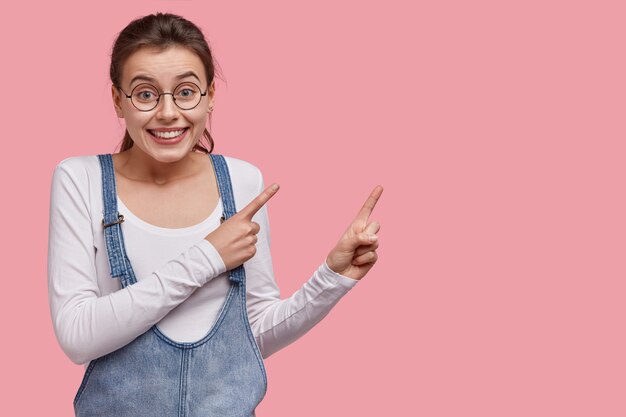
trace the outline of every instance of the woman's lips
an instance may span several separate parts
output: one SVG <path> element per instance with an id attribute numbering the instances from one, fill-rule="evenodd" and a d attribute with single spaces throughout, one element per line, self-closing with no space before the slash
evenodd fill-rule
<path id="1" fill-rule="evenodd" d="M 171 145 L 177 144 L 178 143 L 184 139 L 187 135 L 189 130 L 189 128 L 184 128 L 184 131 L 180 135 L 173 138 L 165 138 L 159 137 L 153 134 L 151 130 L 147 129 L 148 132 L 151 138 L 156 142 L 160 144 Z M 176 130 L 181 130 L 179 129 L 173 129 Z"/>

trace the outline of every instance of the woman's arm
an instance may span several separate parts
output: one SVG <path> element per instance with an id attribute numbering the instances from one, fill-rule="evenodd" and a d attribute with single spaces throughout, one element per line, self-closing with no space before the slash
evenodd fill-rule
<path id="1" fill-rule="evenodd" d="M 226 270 L 223 261 L 213 246 L 206 240 L 201 241 L 135 284 L 107 295 L 101 295 L 97 280 L 95 261 L 95 250 L 89 208 L 88 191 L 69 166 L 60 163 L 53 173 L 51 189 L 48 258 L 48 277 L 50 309 L 55 333 L 62 349 L 73 362 L 82 364 L 111 352 L 129 343 L 163 318 L 166 314 L 185 300 L 197 289 Z"/>
<path id="2" fill-rule="evenodd" d="M 326 316 L 339 301 L 359 281 L 338 274 L 331 270 L 324 261 L 305 284 L 288 298 L 280 299 L 279 289 L 274 278 L 270 248 L 269 222 L 267 212 L 267 207 L 263 206 L 252 219 L 260 224 L 256 255 L 245 263 L 247 293 L 247 307 L 251 326 L 262 355 L 266 358 L 300 338 Z M 264 182 L 260 171 L 257 190 L 249 197 L 251 198 L 264 189 Z"/>

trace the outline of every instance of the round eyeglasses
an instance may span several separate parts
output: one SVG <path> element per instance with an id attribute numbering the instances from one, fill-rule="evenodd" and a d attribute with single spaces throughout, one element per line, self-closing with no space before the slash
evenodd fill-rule
<path id="1" fill-rule="evenodd" d="M 169 94 L 173 99 L 176 106 L 182 110 L 190 110 L 196 107 L 200 102 L 202 98 L 207 92 L 202 93 L 199 86 L 192 82 L 183 82 L 176 87 L 173 93 L 160 93 L 154 85 L 146 83 L 139 84 L 133 88 L 130 95 L 126 94 L 120 87 L 116 86 L 126 97 L 130 99 L 134 107 L 141 111 L 147 112 L 156 108 L 160 100 L 161 96 Z"/>

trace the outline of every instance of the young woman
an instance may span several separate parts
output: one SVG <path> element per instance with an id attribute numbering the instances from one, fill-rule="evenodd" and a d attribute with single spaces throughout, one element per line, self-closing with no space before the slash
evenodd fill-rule
<path id="1" fill-rule="evenodd" d="M 118 116 L 125 119 L 126 133 L 119 153 L 66 158 L 57 165 L 52 178 L 48 265 L 50 306 L 55 332 L 63 351 L 76 363 L 86 365 L 86 372 L 73 404 L 77 416 L 251 416 L 265 394 L 267 383 L 263 359 L 301 337 L 327 314 L 338 301 L 369 271 L 376 261 L 378 223 L 367 220 L 383 190 L 376 186 L 357 216 L 317 270 L 293 296 L 281 300 L 272 270 L 266 202 L 278 191 L 277 183 L 265 188 L 261 172 L 253 165 L 237 158 L 212 154 L 213 141 L 205 125 L 214 107 L 215 69 L 211 52 L 199 27 L 177 15 L 156 13 L 133 21 L 120 33 L 112 49 L 110 72 L 113 102 Z M 209 146 L 200 142 L 203 135 Z"/>

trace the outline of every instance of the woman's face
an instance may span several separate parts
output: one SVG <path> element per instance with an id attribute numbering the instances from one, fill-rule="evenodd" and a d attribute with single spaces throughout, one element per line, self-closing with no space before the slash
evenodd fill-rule
<path id="1" fill-rule="evenodd" d="M 199 104 L 191 110 L 183 110 L 174 103 L 173 96 L 169 94 L 161 95 L 156 107 L 149 111 L 141 111 L 113 85 L 112 90 L 113 100 L 118 116 L 125 119 L 127 129 L 134 143 L 133 152 L 142 152 L 153 159 L 164 163 L 177 161 L 188 155 L 203 133 L 210 108 L 213 104 L 215 86 L 213 81 L 207 90 L 207 81 L 203 63 L 197 55 L 186 48 L 175 46 L 160 52 L 152 48 L 142 48 L 131 55 L 124 64 L 123 71 L 119 87 L 127 94 L 141 99 L 153 98 L 160 93 L 174 93 L 174 89 L 182 83 L 192 82 L 199 86 L 202 93 L 207 92 L 206 96 L 201 97 Z M 160 138 L 155 131 L 173 131 L 185 130 L 182 134 L 175 138 Z M 191 94 L 190 90 L 182 88 L 175 93 L 181 104 L 182 98 Z M 131 93 L 138 84 L 153 84 L 156 90 L 144 89 L 145 85 Z"/>

